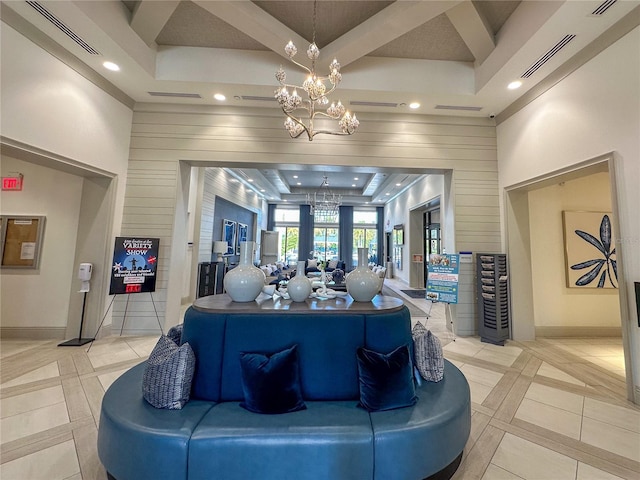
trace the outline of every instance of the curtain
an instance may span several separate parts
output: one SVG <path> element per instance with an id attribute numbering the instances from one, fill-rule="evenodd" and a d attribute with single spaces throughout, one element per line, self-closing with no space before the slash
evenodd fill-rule
<path id="1" fill-rule="evenodd" d="M 385 266 L 384 245 L 384 237 L 385 239 L 384 230 L 384 207 L 376 207 L 377 215 L 377 239 L 378 243 L 377 254 L 377 264 L 380 265 Z"/>
<path id="2" fill-rule="evenodd" d="M 300 228 L 299 233 L 298 256 L 298 261 L 307 260 L 309 257 L 309 252 L 313 250 L 314 217 L 310 213 L 310 205 L 300 205 L 299 209 L 300 215 Z"/>
<path id="3" fill-rule="evenodd" d="M 267 219 L 267 230 L 270 231 L 274 231 L 275 229 L 275 213 L 277 205 L 275 204 L 268 204 Z"/>
<path id="4" fill-rule="evenodd" d="M 348 272 L 354 268 L 352 257 L 353 259 L 353 206 L 339 206 L 339 259 L 345 262 L 345 271 Z"/>

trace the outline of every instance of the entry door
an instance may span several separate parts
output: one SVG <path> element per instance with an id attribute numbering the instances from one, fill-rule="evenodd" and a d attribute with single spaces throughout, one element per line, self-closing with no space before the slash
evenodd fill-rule
<path id="1" fill-rule="evenodd" d="M 424 219 L 424 267 L 425 285 L 427 284 L 428 268 L 428 262 L 430 254 L 437 254 L 441 253 L 441 233 L 439 219 L 439 209 L 425 212 Z"/>

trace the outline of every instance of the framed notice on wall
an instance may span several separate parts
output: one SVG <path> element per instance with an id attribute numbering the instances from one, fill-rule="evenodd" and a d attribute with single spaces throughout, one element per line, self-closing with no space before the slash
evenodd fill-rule
<path id="1" fill-rule="evenodd" d="M 1 236 L 0 253 L 1 262 L 0 265 L 2 268 L 35 269 L 39 268 L 39 262 L 44 234 L 45 216 L 1 216 L 0 221 Z"/>
<path id="2" fill-rule="evenodd" d="M 159 240 L 158 238 L 136 237 L 116 237 L 114 251 L 109 294 L 155 292 Z"/>

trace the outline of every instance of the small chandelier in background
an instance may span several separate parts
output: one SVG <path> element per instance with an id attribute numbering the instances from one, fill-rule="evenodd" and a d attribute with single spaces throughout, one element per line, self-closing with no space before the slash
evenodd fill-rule
<path id="1" fill-rule="evenodd" d="M 341 80 L 340 65 L 335 58 L 329 66 L 329 73 L 327 77 L 317 76 L 315 69 L 315 61 L 319 56 L 320 52 L 315 42 L 316 32 L 316 1 L 314 1 L 313 20 L 313 36 L 312 41 L 307 51 L 307 55 L 311 62 L 311 69 L 293 60 L 298 50 L 291 41 L 285 46 L 285 52 L 291 62 L 307 71 L 308 75 L 302 86 L 287 84 L 285 71 L 280 67 L 275 75 L 281 86 L 275 92 L 275 97 L 287 118 L 283 124 L 292 138 L 297 138 L 305 131 L 310 142 L 315 136 L 320 133 L 335 135 L 352 135 L 359 126 L 359 122 L 355 115 L 346 110 L 340 101 L 333 103 L 324 111 L 316 110 L 316 108 L 323 108 L 329 104 L 328 96 L 334 91 Z M 340 130 L 315 130 L 313 123 L 317 115 L 337 120 Z M 298 89 L 306 91 L 307 99 L 303 99 L 298 93 Z M 326 79 L 331 85 L 328 91 L 325 83 Z M 303 119 L 301 113 L 309 117 Z M 293 89 L 291 94 L 288 89 Z M 304 120 L 309 120 L 305 125 Z"/>
<path id="2" fill-rule="evenodd" d="M 311 206 L 310 213 L 312 215 L 319 221 L 332 221 L 338 213 L 339 207 L 342 203 L 342 195 L 334 194 L 329 188 L 328 176 L 324 175 L 322 183 L 318 191 L 316 191 L 313 195 L 307 194 L 306 203 Z"/>

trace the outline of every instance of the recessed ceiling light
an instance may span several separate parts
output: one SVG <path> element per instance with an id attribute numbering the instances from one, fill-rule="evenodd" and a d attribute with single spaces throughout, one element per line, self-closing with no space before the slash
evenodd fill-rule
<path id="1" fill-rule="evenodd" d="M 401 183 L 396 183 L 396 186 L 401 186 Z"/>
<path id="2" fill-rule="evenodd" d="M 214 98 L 219 101 L 224 101 L 226 100 L 226 96 L 220 93 L 216 93 L 215 95 L 214 93 Z"/>
<path id="3" fill-rule="evenodd" d="M 356 181 L 360 179 L 358 177 L 354 177 L 355 182 Z"/>
<path id="4" fill-rule="evenodd" d="M 298 182 L 295 184 L 300 185 L 301 185 L 301 182 Z"/>
<path id="5" fill-rule="evenodd" d="M 230 179 L 230 181 L 234 183 L 238 182 L 238 180 L 234 178 Z"/>
<path id="6" fill-rule="evenodd" d="M 409 107 L 412 109 L 416 109 L 420 107 L 420 103 L 416 102 L 413 102 L 409 104 Z"/>
<path id="7" fill-rule="evenodd" d="M 288 200 L 286 199 L 284 199 L 284 202 L 288 202 Z"/>
<path id="8" fill-rule="evenodd" d="M 262 192 L 263 192 L 267 191 L 264 189 L 259 190 Z"/>
<path id="9" fill-rule="evenodd" d="M 298 175 L 293 175 L 293 178 L 296 179 L 298 178 Z"/>
<path id="10" fill-rule="evenodd" d="M 388 192 L 384 194 L 387 196 L 388 196 L 391 194 Z"/>
<path id="11" fill-rule="evenodd" d="M 108 61 L 103 62 L 103 66 L 109 70 L 114 71 L 119 71 L 120 69 L 120 67 L 116 64 L 112 62 Z"/>
<path id="12" fill-rule="evenodd" d="M 353 184 L 350 186 L 355 187 L 356 187 L 356 184 Z"/>
<path id="13" fill-rule="evenodd" d="M 369 201 L 366 201 L 365 204 L 369 204 Z"/>
<path id="14" fill-rule="evenodd" d="M 250 179 L 249 177 L 248 182 L 252 183 L 254 181 L 251 177 Z"/>
<path id="15" fill-rule="evenodd" d="M 518 80 L 517 80 L 508 84 L 507 88 L 511 90 L 513 90 L 519 88 L 521 85 L 522 87 L 522 81 Z"/>

